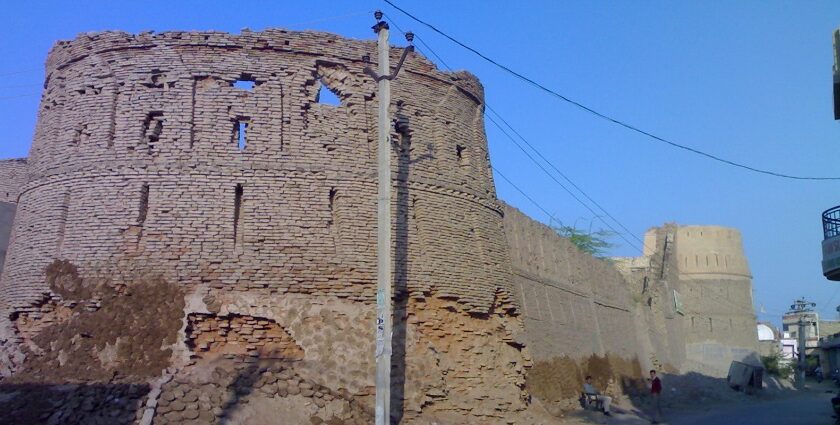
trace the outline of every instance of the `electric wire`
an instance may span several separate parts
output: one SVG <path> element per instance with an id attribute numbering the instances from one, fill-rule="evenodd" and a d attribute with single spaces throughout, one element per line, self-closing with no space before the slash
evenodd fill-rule
<path id="1" fill-rule="evenodd" d="M 635 233 L 631 232 L 624 224 L 616 218 L 597 202 L 567 176 L 562 172 L 537 149 L 529 142 L 498 113 L 489 104 L 485 104 L 486 108 L 490 111 L 516 135 L 524 143 L 534 151 L 536 155 L 542 159 L 546 163 L 558 174 L 595 206 L 612 220 L 628 234 L 644 246 L 644 241 L 638 237 Z"/>
<path id="2" fill-rule="evenodd" d="M 570 184 L 633 237 L 638 238 L 619 221 L 602 207 L 556 167 L 519 133 L 497 112 L 485 103 L 486 107 L 544 161 L 548 164 Z M 571 191 L 558 181 L 544 168 L 509 134 L 501 126 L 493 117 L 485 114 L 490 121 L 536 164 L 559 185 L 576 200 L 594 214 L 596 213 L 571 192 Z M 515 184 L 497 168 L 491 165 L 491 169 L 510 185 L 551 219 L 556 220 L 562 224 L 563 223 Z M 713 294 L 707 293 L 703 297 L 714 299 L 733 308 L 736 312 L 740 312 L 750 316 L 756 316 L 755 308 L 751 311 L 725 298 Z M 452 72 L 452 68 L 416 33 L 414 38 L 421 44 L 444 66 Z M 602 219 L 600 220 L 629 244 L 635 245 L 622 236 L 623 235 Z M 391 17 L 387 18 L 401 33 L 405 34 L 401 27 Z M 423 50 L 414 46 L 417 50 L 424 54 Z M 644 241 L 638 240 L 645 246 Z"/>
<path id="3" fill-rule="evenodd" d="M 563 225 L 561 220 L 557 219 L 554 215 L 547 210 L 540 204 L 532 198 L 508 178 L 499 170 L 496 168 L 491 166 L 491 169 L 529 201 L 548 216 L 551 219 L 555 220 L 560 223 L 561 227 Z"/>
<path id="4" fill-rule="evenodd" d="M 796 180 L 816 180 L 820 181 L 831 180 L 840 180 L 840 177 L 799 176 L 762 169 L 723 158 L 664 138 L 608 115 L 567 97 L 524 75 L 498 62 L 475 49 L 463 43 L 427 22 L 417 17 L 396 5 L 391 0 L 383 0 L 384 2 L 415 21 L 425 26 L 463 48 L 475 54 L 486 61 L 527 83 L 559 99 L 605 120 L 652 139 L 666 144 L 731 166 L 766 175 Z"/>
<path id="5" fill-rule="evenodd" d="M 584 202 L 559 180 L 539 162 L 518 142 L 490 115 L 484 115 L 533 162 L 547 175 L 574 199 L 595 216 L 599 216 L 589 205 Z M 609 228 L 609 229 L 630 245 L 638 249 L 642 250 L 642 247 L 633 242 L 624 236 L 624 234 L 616 229 L 608 222 L 602 219 L 599 220 Z"/>
<path id="6" fill-rule="evenodd" d="M 603 212 L 620 226 L 628 233 L 637 239 L 639 239 L 593 199 L 586 194 L 583 190 L 567 177 L 545 157 L 507 122 L 501 115 L 485 103 L 485 106 L 515 134 L 527 145 L 542 159 Z M 498 175 L 538 208 L 552 219 L 562 222 L 549 212 L 521 189 L 517 186 L 497 168 L 491 165 L 491 167 Z M 707 293 L 705 297 L 712 298 L 720 302 L 728 305 L 737 311 L 750 315 L 757 315 L 755 311 L 744 310 L 742 305 L 738 305 L 727 299 L 716 295 Z M 428 44 L 423 41 L 421 37 L 415 34 L 415 39 L 421 44 L 443 65 L 452 72 L 452 69 Z M 488 116 L 488 119 L 510 138 L 493 118 Z M 391 21 L 400 32 L 404 32 L 399 25 L 390 18 Z M 417 49 L 421 52 L 425 54 L 421 49 Z M 520 149 L 524 149 L 523 148 L 517 144 Z M 644 246 L 644 241 L 640 241 Z"/>
<path id="7" fill-rule="evenodd" d="M 497 112 L 485 102 L 485 106 L 544 161 L 587 199 L 591 202 L 606 215 L 615 222 L 628 234 L 635 239 L 644 247 L 645 243 L 598 203 L 562 172 L 538 150 L 530 143 L 517 131 Z M 607 222 L 598 214 L 548 171 L 491 116 L 487 114 L 484 115 L 506 136 L 533 162 L 565 191 L 603 223 L 614 233 L 630 245 L 640 249 L 638 245 L 630 241 L 620 232 Z M 415 39 L 420 43 L 449 70 L 452 71 L 451 67 L 426 43 L 422 39 L 419 35 L 415 34 Z M 394 21 L 392 17 L 385 15 L 389 20 L 401 33 L 405 34 L 399 24 Z M 422 53 L 421 49 L 417 49 Z"/>

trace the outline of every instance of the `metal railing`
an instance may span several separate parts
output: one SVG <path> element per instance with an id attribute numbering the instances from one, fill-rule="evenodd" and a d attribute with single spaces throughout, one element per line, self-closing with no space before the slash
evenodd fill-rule
<path id="1" fill-rule="evenodd" d="M 828 239 L 840 236 L 840 206 L 836 206 L 823 212 L 822 219 L 824 234 L 824 239 Z"/>

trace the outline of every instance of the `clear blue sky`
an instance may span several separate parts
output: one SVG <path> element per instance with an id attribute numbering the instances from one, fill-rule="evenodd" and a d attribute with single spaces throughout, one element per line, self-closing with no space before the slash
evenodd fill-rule
<path id="1" fill-rule="evenodd" d="M 769 1 L 618 1 L 584 2 L 547 1 L 519 2 L 495 1 L 470 2 L 393 0 L 404 7 L 492 57 L 574 99 L 654 133 L 736 161 L 791 174 L 840 175 L 840 123 L 833 121 L 831 96 L 832 30 L 840 25 L 840 1 L 783 2 Z M 486 89 L 487 102 L 591 196 L 639 237 L 649 228 L 671 220 L 683 224 L 716 224 L 740 228 L 754 277 L 754 301 L 767 309 L 759 318 L 776 321 L 795 297 L 806 296 L 828 317 L 837 317 L 833 307 L 840 303 L 840 284 L 827 282 L 820 274 L 821 211 L 840 203 L 840 182 L 798 182 L 751 174 L 671 148 L 605 122 L 533 89 L 440 37 L 378 1 L 229 1 L 147 1 L 139 2 L 89 1 L 31 1 L 9 10 L 0 31 L 0 135 L 0 158 L 25 157 L 31 143 L 46 53 L 56 40 L 73 38 L 77 33 L 113 29 L 135 32 L 146 30 L 218 30 L 236 32 L 245 27 L 257 30 L 269 27 L 324 30 L 355 38 L 372 38 L 370 11 L 380 8 L 405 29 L 412 29 L 453 67 L 478 74 Z M 534 166 L 488 122 L 492 163 L 561 221 L 586 229 L 603 225 Z M 496 178 L 500 197 L 543 222 L 548 218 L 500 178 Z M 618 239 L 613 255 L 637 255 L 640 250 Z"/>

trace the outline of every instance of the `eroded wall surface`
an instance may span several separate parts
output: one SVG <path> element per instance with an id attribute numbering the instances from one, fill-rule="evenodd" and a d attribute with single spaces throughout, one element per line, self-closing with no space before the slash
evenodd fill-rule
<path id="1" fill-rule="evenodd" d="M 598 259 L 582 252 L 551 228 L 528 217 L 512 207 L 506 205 L 504 223 L 510 253 L 514 286 L 520 292 L 528 345 L 535 363 L 527 374 L 530 393 L 554 405 L 570 408 L 579 394 L 584 376 L 592 375 L 597 386 L 615 395 L 644 391 L 642 371 L 653 368 L 671 375 L 698 374 L 710 378 L 725 378 L 732 360 L 757 362 L 758 345 L 752 301 L 750 275 L 738 230 L 714 226 L 684 226 L 668 225 L 650 230 L 645 238 L 645 256 L 631 259 Z"/>
<path id="2" fill-rule="evenodd" d="M 29 179 L 19 192 L 15 235 L 0 282 L 0 300 L 10 308 L 23 355 L 31 359 L 52 359 L 58 369 L 68 357 L 37 336 L 89 310 L 103 311 L 96 298 L 101 286 L 118 288 L 117 295 L 131 297 L 131 283 L 155 278 L 182 289 L 187 299 L 171 365 L 151 387 L 149 413 L 157 423 L 199 421 L 208 410 L 218 417 L 230 414 L 230 390 L 239 398 L 260 396 L 289 407 L 316 404 L 323 419 L 369 422 L 373 406 L 376 219 L 376 85 L 364 72 L 363 56 L 376 57 L 375 44 L 319 33 L 272 30 L 234 35 L 214 32 L 118 33 L 87 34 L 56 44 L 48 56 L 45 88 L 29 162 Z M 517 291 L 512 290 L 501 205 L 496 201 L 483 126 L 483 88 L 469 73 L 443 73 L 417 54 L 410 54 L 392 91 L 392 114 L 408 122 L 408 129 L 392 133 L 395 308 L 394 362 L 396 397 L 393 410 L 407 419 L 450 417 L 485 423 L 511 421 L 528 408 L 524 378 L 529 359 L 525 352 Z M 126 344 L 103 337 L 94 364 L 119 371 Z M 205 387 L 210 369 L 219 373 L 219 382 L 203 390 L 215 405 L 172 403 L 170 396 Z M 70 281 L 91 299 L 71 301 L 55 287 Z M 320 90 L 332 90 L 341 105 L 320 103 Z M 153 339 L 130 350 L 158 350 L 162 343 Z M 245 388 L 261 379 L 274 380 L 258 392 Z M 402 51 L 392 48 L 392 64 Z M 281 362 L 265 370 L 263 362 Z"/>
<path id="3" fill-rule="evenodd" d="M 582 252 L 567 239 L 560 236 L 553 229 L 528 217 L 514 207 L 506 206 L 504 223 L 511 258 L 513 282 L 521 297 L 528 345 L 534 359 L 534 367 L 529 373 L 529 389 L 541 399 L 560 403 L 562 399 L 577 398 L 585 375 L 592 375 L 598 386 L 603 389 L 624 378 L 637 378 L 641 376 L 641 360 L 645 361 L 645 350 L 640 341 L 630 289 L 621 274 L 607 261 Z"/>

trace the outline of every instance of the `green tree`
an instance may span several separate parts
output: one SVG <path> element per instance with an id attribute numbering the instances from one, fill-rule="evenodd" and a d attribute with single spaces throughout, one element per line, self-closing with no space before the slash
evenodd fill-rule
<path id="1" fill-rule="evenodd" d="M 570 226 L 559 225 L 550 227 L 560 236 L 566 238 L 580 250 L 598 258 L 605 258 L 607 250 L 616 246 L 607 239 L 615 235 L 613 232 L 602 229 L 594 232 L 585 232 L 574 227 Z"/>
<path id="2" fill-rule="evenodd" d="M 791 363 L 785 361 L 780 351 L 776 350 L 768 356 L 760 356 L 765 369 L 770 375 L 777 376 L 784 379 L 789 379 L 794 373 L 794 369 Z"/>

